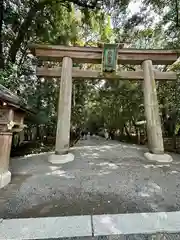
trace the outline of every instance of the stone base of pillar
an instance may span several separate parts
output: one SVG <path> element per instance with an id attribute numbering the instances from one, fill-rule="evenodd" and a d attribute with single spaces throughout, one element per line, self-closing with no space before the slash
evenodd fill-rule
<path id="1" fill-rule="evenodd" d="M 74 160 L 74 155 L 70 153 L 62 155 L 54 154 L 53 154 L 48 157 L 48 161 L 53 164 L 62 164 L 70 162 Z"/>
<path id="2" fill-rule="evenodd" d="M 144 156 L 148 161 L 152 162 L 167 163 L 172 162 L 173 160 L 173 159 L 170 155 L 166 154 L 153 154 L 148 152 L 144 154 Z"/>
<path id="3" fill-rule="evenodd" d="M 9 183 L 11 180 L 11 172 L 9 171 L 5 171 L 7 172 L 0 173 L 0 189 L 4 187 L 8 184 L 9 184 Z"/>
<path id="4" fill-rule="evenodd" d="M 65 151 L 64 149 L 60 151 L 55 151 L 55 155 L 64 155 L 68 154 L 69 150 L 69 149 L 68 147 Z"/>

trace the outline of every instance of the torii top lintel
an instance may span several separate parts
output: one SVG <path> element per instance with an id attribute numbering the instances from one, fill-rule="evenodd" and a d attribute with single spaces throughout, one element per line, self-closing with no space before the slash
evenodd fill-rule
<path id="1" fill-rule="evenodd" d="M 33 44 L 29 46 L 29 47 L 34 55 L 41 59 L 45 60 L 58 61 L 62 61 L 62 57 L 71 57 L 74 63 L 91 63 L 100 64 L 102 60 L 102 48 L 94 47 L 77 47 L 57 45 L 45 45 Z M 137 65 L 141 64 L 145 60 L 152 60 L 153 64 L 158 65 L 169 65 L 176 61 L 180 54 L 180 50 L 153 49 L 140 49 L 125 48 L 121 49 L 118 49 L 118 64 L 128 64 Z"/>

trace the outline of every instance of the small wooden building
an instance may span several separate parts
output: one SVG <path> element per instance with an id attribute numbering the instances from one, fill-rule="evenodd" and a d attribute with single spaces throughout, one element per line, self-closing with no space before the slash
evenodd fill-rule
<path id="1" fill-rule="evenodd" d="M 26 107 L 23 106 L 26 105 L 22 103 L 19 97 L 0 84 L 0 188 L 1 188 L 7 185 L 11 180 L 11 174 L 9 171 L 9 161 L 11 148 L 12 140 L 12 136 L 13 132 L 18 132 L 22 131 L 25 125 L 24 124 L 24 119 L 26 114 L 32 114 L 32 112 Z"/>

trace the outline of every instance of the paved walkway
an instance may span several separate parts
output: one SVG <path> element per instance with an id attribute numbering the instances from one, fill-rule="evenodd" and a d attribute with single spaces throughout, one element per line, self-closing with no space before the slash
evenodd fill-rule
<path id="1" fill-rule="evenodd" d="M 180 212 L 172 212 L 168 213 L 164 212 L 159 213 L 118 214 L 112 215 L 92 215 L 94 216 L 87 215 L 79 216 L 57 217 L 30 218 L 22 219 L 14 219 L 2 220 L 0 223 L 0 240 L 39 240 L 53 240 L 57 239 L 66 240 L 127 240 L 180 240 Z"/>
<path id="2" fill-rule="evenodd" d="M 13 175 L 12 182 L 7 187 L 0 191 L 0 218 L 60 216 L 84 215 L 103 214 L 135 213 L 150 212 L 163 212 L 180 210 L 180 155 L 173 154 L 174 161 L 170 164 L 162 165 L 149 163 L 144 159 L 143 154 L 147 149 L 134 145 L 130 145 L 113 141 L 106 141 L 101 138 L 93 137 L 88 140 L 81 141 L 70 151 L 76 155 L 73 162 L 57 166 L 53 165 L 47 162 L 48 154 L 44 154 L 12 159 L 11 164 Z"/>

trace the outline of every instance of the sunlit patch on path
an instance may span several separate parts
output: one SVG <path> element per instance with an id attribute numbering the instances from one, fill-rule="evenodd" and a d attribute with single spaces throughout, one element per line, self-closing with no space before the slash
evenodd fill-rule
<path id="1" fill-rule="evenodd" d="M 174 161 L 169 164 L 154 164 L 147 162 L 144 157 L 145 147 L 127 144 L 114 141 L 105 141 L 103 138 L 93 137 L 86 140 L 80 141 L 70 150 L 75 156 L 75 161 L 60 165 L 53 165 L 48 162 L 48 154 L 34 155 L 11 159 L 11 166 L 13 177 L 11 184 L 1 190 L 0 199 L 0 218 L 66 216 L 76 215 L 133 213 L 177 211 L 180 210 L 180 160 L 179 155 L 173 154 Z"/>

